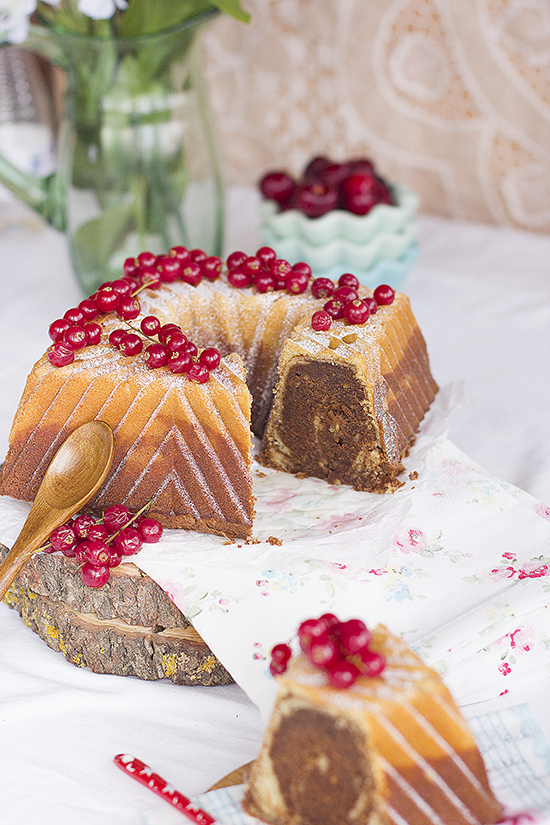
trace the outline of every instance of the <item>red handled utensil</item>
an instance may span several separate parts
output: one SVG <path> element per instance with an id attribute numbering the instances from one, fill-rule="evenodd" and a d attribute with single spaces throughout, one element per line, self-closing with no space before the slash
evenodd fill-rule
<path id="1" fill-rule="evenodd" d="M 140 760 L 130 755 L 120 754 L 114 757 L 114 763 L 125 773 L 141 784 L 148 788 L 185 815 L 197 825 L 215 825 L 216 821 L 213 817 L 171 786 L 167 781 L 153 771 L 150 767 Z"/>

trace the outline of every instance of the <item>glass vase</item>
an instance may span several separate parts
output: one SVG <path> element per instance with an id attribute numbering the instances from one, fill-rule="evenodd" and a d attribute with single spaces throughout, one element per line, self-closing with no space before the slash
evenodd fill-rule
<path id="1" fill-rule="evenodd" d="M 200 14 L 176 28 L 148 36 L 103 38 L 83 36 L 52 26 L 33 27 L 36 36 L 29 46 L 46 53 L 65 70 L 65 91 L 57 138 L 57 172 L 48 182 L 45 204 L 37 207 L 50 221 L 66 232 L 75 274 L 85 294 L 92 293 L 101 282 L 121 276 L 123 261 L 145 250 L 160 254 L 177 245 L 203 249 L 210 255 L 221 255 L 223 240 L 223 193 L 217 147 L 209 109 L 202 60 L 202 30 L 213 13 Z"/>

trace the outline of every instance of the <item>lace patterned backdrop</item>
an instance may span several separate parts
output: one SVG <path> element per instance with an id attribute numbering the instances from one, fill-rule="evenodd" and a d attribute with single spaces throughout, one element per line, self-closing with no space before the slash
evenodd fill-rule
<path id="1" fill-rule="evenodd" d="M 205 44 L 212 103 L 217 115 L 227 183 L 254 183 L 265 170 L 282 166 L 296 173 L 313 154 L 327 154 L 338 160 L 365 154 L 375 160 L 382 174 L 411 186 L 420 194 L 423 212 L 520 228 L 538 232 L 550 233 L 550 3 L 546 0 L 243 0 L 253 19 L 248 27 L 224 16 L 217 19 L 207 33 Z"/>

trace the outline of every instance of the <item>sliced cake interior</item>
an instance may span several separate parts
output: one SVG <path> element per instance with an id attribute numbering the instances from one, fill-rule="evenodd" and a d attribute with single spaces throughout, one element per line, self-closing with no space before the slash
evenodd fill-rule
<path id="1" fill-rule="evenodd" d="M 373 631 L 371 647 L 385 658 L 385 668 L 378 677 L 359 676 L 350 688 L 340 689 L 330 686 L 326 674 L 300 654 L 279 678 L 278 695 L 259 755 L 252 768 L 243 804 L 246 812 L 272 825 L 461 825 L 486 825 L 500 821 L 503 811 L 489 787 L 485 767 L 470 729 L 438 674 L 427 666 L 399 639 L 380 626 Z"/>
<path id="2" fill-rule="evenodd" d="M 283 348 L 279 364 L 279 378 L 260 456 L 260 463 L 282 470 L 351 485 L 360 491 L 387 492 L 399 486 L 397 477 L 403 470 L 402 459 L 414 441 L 419 424 L 437 392 L 437 386 L 431 374 L 425 343 L 411 310 L 408 298 L 399 292 L 390 306 L 381 306 L 367 323 L 354 327 L 342 321 L 333 322 L 328 331 L 314 331 L 309 320 L 296 326 Z"/>

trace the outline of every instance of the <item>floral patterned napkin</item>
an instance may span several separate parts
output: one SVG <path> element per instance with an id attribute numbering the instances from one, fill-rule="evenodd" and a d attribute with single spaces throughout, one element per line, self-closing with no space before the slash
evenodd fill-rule
<path id="1" fill-rule="evenodd" d="M 270 712 L 275 688 L 267 666 L 272 644 L 290 639 L 302 619 L 330 611 L 342 618 L 361 617 L 370 625 L 382 622 L 405 639 L 430 664 L 442 674 L 460 703 L 482 700 L 550 675 L 548 616 L 550 581 L 550 508 L 493 477 L 461 453 L 446 437 L 447 413 L 457 400 L 454 388 L 440 393 L 408 458 L 404 486 L 392 496 L 363 493 L 254 466 L 254 491 L 257 498 L 256 543 L 228 543 L 224 538 L 183 531 L 166 531 L 160 543 L 146 546 L 132 560 L 157 581 L 192 622 L 209 646 L 265 715 Z M 14 540 L 29 506 L 5 498 L 0 501 L 0 541 L 8 544 Z"/>
<path id="2" fill-rule="evenodd" d="M 452 391 L 441 398 L 432 420 L 427 420 L 407 463 L 406 485 L 392 496 L 378 496 L 254 467 L 258 514 L 254 528 L 260 543 L 230 545 L 216 537 L 168 530 L 160 545 L 145 548 L 135 561 L 167 591 L 237 681 L 267 716 L 275 690 L 268 670 L 269 650 L 277 642 L 291 639 L 301 619 L 331 611 L 343 618 L 361 617 L 370 625 L 381 622 L 400 635 L 444 677 L 459 702 L 479 701 L 550 675 L 547 604 L 550 590 L 550 509 L 515 488 L 500 482 L 469 459 L 446 438 L 444 423 L 454 397 Z"/>

